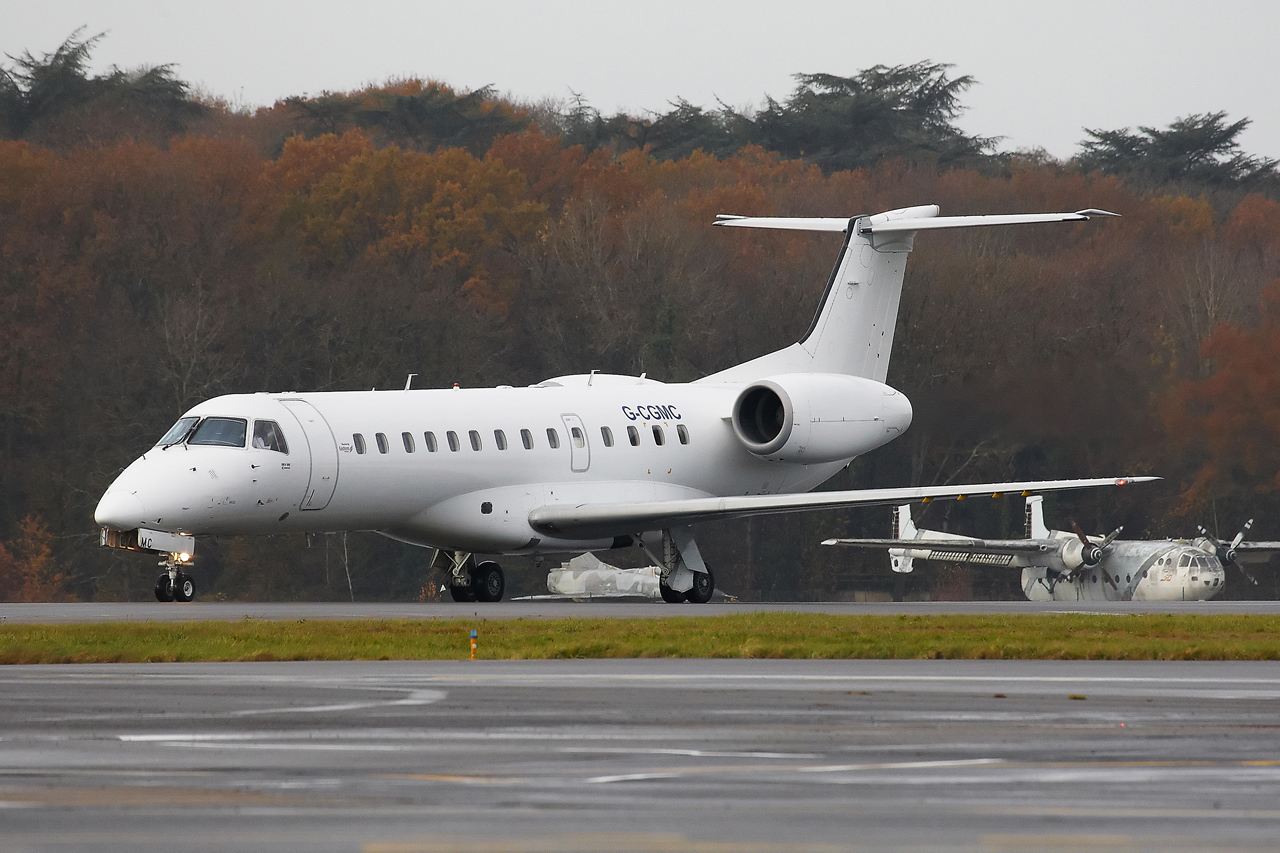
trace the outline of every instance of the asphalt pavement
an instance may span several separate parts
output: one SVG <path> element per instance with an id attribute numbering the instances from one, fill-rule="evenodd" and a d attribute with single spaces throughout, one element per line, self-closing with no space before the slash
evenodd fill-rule
<path id="1" fill-rule="evenodd" d="M 0 848 L 9 851 L 477 851 L 1274 850 L 1280 837 L 1280 663 L 1226 662 L 591 660 L 507 662 L 385 662 L 19 666 L 0 668 Z"/>
<path id="2" fill-rule="evenodd" d="M 303 603 L 177 602 L 21 604 L 0 602 L 0 623 L 69 623 L 114 621 L 135 622 L 174 622 L 208 620 L 386 619 L 523 618 L 648 618 L 757 612 L 781 612 L 837 614 L 910 614 L 1109 613 L 1187 613 L 1280 614 L 1280 601 L 1136 602 L 1047 602 L 1013 601 L 924 602 L 766 602 L 713 602 L 706 605 L 563 600 L 559 601 L 506 601 L 495 604 L 423 603 Z"/>

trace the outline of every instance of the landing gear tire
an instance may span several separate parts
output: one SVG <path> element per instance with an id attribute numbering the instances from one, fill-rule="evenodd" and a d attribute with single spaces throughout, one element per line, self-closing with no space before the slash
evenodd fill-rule
<path id="1" fill-rule="evenodd" d="M 154 592 L 157 601 L 164 602 L 172 602 L 174 598 L 175 589 L 170 577 L 167 572 L 158 577 L 155 585 Z"/>
<path id="2" fill-rule="evenodd" d="M 707 603 L 711 600 L 714 590 L 714 579 L 709 569 L 706 573 L 694 572 L 693 586 L 685 595 L 686 600 L 692 603 L 701 604 Z"/>
<path id="3" fill-rule="evenodd" d="M 179 573 L 173 587 L 173 600 L 180 602 L 189 602 L 193 600 L 194 596 L 194 586 L 193 579 L 188 575 L 184 573 Z"/>
<path id="4" fill-rule="evenodd" d="M 505 580 L 503 572 L 497 562 L 487 561 L 478 565 L 472 572 L 472 589 L 476 601 L 489 603 L 501 601 L 505 590 Z"/>
<path id="5" fill-rule="evenodd" d="M 449 591 L 453 601 L 460 603 L 474 602 L 477 600 L 475 592 L 471 586 L 450 586 Z"/>
<path id="6" fill-rule="evenodd" d="M 665 584 L 660 582 L 660 593 L 663 601 L 672 604 L 683 603 L 686 599 L 686 593 L 675 591 Z"/>

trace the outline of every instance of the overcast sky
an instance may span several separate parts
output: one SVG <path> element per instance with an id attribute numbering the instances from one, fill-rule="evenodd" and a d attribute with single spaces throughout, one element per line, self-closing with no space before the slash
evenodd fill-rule
<path id="1" fill-rule="evenodd" d="M 1280 159 L 1280 98 L 1275 59 L 1280 38 L 1280 3 L 1261 0 L 1063 2 L 855 0 L 593 2 L 415 2 L 384 0 L 287 2 L 229 0 L 201 3 L 141 0 L 0 0 L 0 52 L 11 55 L 52 51 L 77 27 L 108 34 L 94 53 L 94 69 L 174 63 L 181 77 L 241 105 L 264 105 L 288 95 L 350 89 L 396 76 L 428 76 L 465 89 L 488 85 L 526 100 L 580 93 L 601 112 L 663 110 L 678 96 L 709 107 L 719 99 L 738 108 L 789 95 L 798 71 L 849 75 L 875 64 L 904 64 L 924 60 L 954 63 L 953 73 L 973 75 L 979 83 L 963 97 L 969 109 L 959 123 L 968 133 L 1005 137 L 1002 148 L 1044 147 L 1056 157 L 1070 156 L 1088 127 L 1163 126 L 1182 115 L 1220 110 L 1254 120 L 1242 140 L 1248 152 Z"/>

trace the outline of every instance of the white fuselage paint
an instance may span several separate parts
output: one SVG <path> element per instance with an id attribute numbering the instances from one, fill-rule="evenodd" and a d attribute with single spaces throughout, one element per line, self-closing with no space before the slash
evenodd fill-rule
<path id="1" fill-rule="evenodd" d="M 250 437 L 256 419 L 277 422 L 288 443 L 288 454 L 262 448 L 180 445 L 153 448 L 123 471 L 104 496 L 97 514 L 100 523 L 116 529 L 144 528 L 194 535 L 375 530 L 406 542 L 458 551 L 511 554 L 585 550 L 610 546 L 614 540 L 555 539 L 532 528 L 527 517 L 534 507 L 561 504 L 632 502 L 808 491 L 857 457 L 904 432 L 912 419 L 909 401 L 886 386 L 865 378 L 865 419 L 848 423 L 849 457 L 824 464 L 767 461 L 749 452 L 733 432 L 730 411 L 743 385 L 710 383 L 666 384 L 640 378 L 598 375 L 562 378 L 528 388 L 465 389 L 227 395 L 196 405 L 188 416 L 246 418 Z M 309 412 L 311 406 L 324 421 L 305 432 L 294 412 Z M 436 451 L 427 449 L 426 432 L 435 434 Z M 528 430 L 534 447 L 525 449 L 521 430 Z M 547 430 L 554 430 L 560 447 L 551 448 Z M 497 430 L 505 435 L 506 449 L 498 449 Z M 606 446 L 602 427 L 612 432 L 612 446 Z M 450 450 L 449 433 L 457 435 L 458 450 Z M 412 436 L 413 452 L 407 451 L 403 433 Z M 356 452 L 356 435 L 363 438 L 364 453 Z M 635 428 L 639 446 L 633 446 L 628 428 Z M 616 536 L 639 534 L 640 530 L 617 530 Z M 471 432 L 478 435 L 480 450 L 473 450 Z M 581 447 L 571 431 L 581 428 Z"/>
<path id="2" fill-rule="evenodd" d="M 1041 601 L 1114 600 L 1152 601 L 1209 600 L 1221 592 L 1225 582 L 1224 568 L 1212 551 L 1203 548 L 1195 541 L 1164 540 L 1160 541 L 1116 541 L 1098 566 L 1084 570 L 1072 578 L 1059 580 L 1051 586 L 1044 579 L 1044 569 L 1024 568 L 1022 576 L 1023 590 L 1028 599 Z"/>

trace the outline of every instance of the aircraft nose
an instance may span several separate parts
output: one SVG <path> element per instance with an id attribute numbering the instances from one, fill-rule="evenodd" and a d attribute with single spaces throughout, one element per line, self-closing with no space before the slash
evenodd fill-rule
<path id="1" fill-rule="evenodd" d="M 129 530 L 139 527 L 144 521 L 144 504 L 137 494 L 121 490 L 108 490 L 97 506 L 94 516 L 97 525 L 117 530 Z"/>

